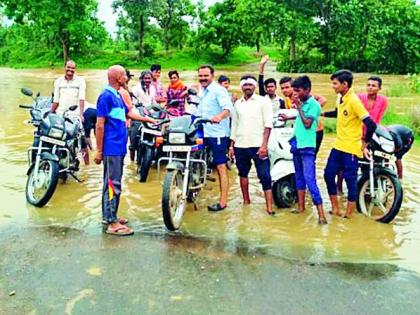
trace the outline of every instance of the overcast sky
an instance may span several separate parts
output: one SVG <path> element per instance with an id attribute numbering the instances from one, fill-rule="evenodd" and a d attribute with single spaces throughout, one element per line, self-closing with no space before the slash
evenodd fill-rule
<path id="1" fill-rule="evenodd" d="M 105 27 L 109 33 L 113 34 L 116 30 L 116 22 L 117 16 L 113 14 L 111 6 L 112 0 L 99 0 L 98 3 L 99 3 L 98 10 L 98 15 L 97 15 L 99 19 L 105 22 Z M 218 1 L 219 0 L 204 0 L 204 3 L 208 6 Z"/>

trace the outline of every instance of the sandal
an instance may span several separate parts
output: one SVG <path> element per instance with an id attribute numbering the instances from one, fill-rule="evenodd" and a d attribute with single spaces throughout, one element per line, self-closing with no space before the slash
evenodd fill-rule
<path id="1" fill-rule="evenodd" d="M 296 214 L 300 214 L 304 212 L 305 211 L 300 211 L 297 209 L 293 209 L 295 210 L 290 211 L 291 213 Z"/>
<path id="2" fill-rule="evenodd" d="M 267 211 L 266 209 L 267 214 L 271 216 L 275 216 L 276 212 L 274 211 Z"/>
<path id="3" fill-rule="evenodd" d="M 327 212 L 331 215 L 341 216 L 342 215 L 338 212 L 339 213 L 334 213 L 334 212 L 330 210 L 330 211 Z"/>
<path id="4" fill-rule="evenodd" d="M 118 218 L 117 221 L 119 224 L 124 225 L 128 224 L 128 219 L 124 218 Z M 104 220 L 103 219 L 102 224 L 106 225 L 110 224 L 106 221 Z"/>
<path id="5" fill-rule="evenodd" d="M 319 226 L 320 225 L 324 225 L 328 224 L 327 220 L 325 219 L 327 218 L 319 218 L 318 221 Z"/>
<path id="6" fill-rule="evenodd" d="M 107 234 L 121 236 L 126 236 L 134 234 L 134 231 L 130 228 L 126 226 L 122 225 L 116 226 L 118 227 L 112 228 L 111 225 L 109 225 L 105 232 Z"/>

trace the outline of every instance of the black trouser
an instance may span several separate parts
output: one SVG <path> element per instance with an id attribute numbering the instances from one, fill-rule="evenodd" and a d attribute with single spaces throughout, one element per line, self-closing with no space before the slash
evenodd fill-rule
<path id="1" fill-rule="evenodd" d="M 124 156 L 104 156 L 103 161 L 104 167 L 103 182 L 102 205 L 102 211 L 103 221 L 108 223 L 112 223 L 117 222 L 117 214 L 120 200 L 122 181 Z"/>

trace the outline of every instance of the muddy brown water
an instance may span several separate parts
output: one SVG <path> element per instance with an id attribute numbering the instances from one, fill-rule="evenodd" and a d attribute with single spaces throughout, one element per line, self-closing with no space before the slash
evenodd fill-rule
<path id="1" fill-rule="evenodd" d="M 420 153 L 419 147 L 415 147 L 404 159 L 405 177 L 403 182 L 404 200 L 400 213 L 392 224 L 378 224 L 361 215 L 357 215 L 351 220 L 328 217 L 330 224 L 324 227 L 318 226 L 315 212 L 308 203 L 308 211 L 302 215 L 294 215 L 285 210 L 278 211 L 276 218 L 268 217 L 264 211 L 264 200 L 254 171 L 251 175 L 250 189 L 253 203 L 249 206 L 242 205 L 236 170 L 230 171 L 229 209 L 219 213 L 208 213 L 206 205 L 218 200 L 218 183 L 210 183 L 199 196 L 197 212 L 190 206 L 186 214 L 180 234 L 190 237 L 206 239 L 211 244 L 222 244 L 225 252 L 235 253 L 245 246 L 275 256 L 317 263 L 330 262 L 359 262 L 390 263 L 420 272 L 420 213 L 419 209 L 420 165 L 417 157 Z M 61 74 L 61 70 L 22 70 L 0 69 L 0 228 L 14 224 L 21 226 L 41 226 L 58 225 L 82 230 L 88 233 L 100 233 L 100 204 L 102 168 L 96 165 L 82 166 L 79 176 L 84 182 L 80 184 L 72 180 L 59 185 L 52 199 L 44 208 L 38 209 L 26 203 L 24 191 L 26 181 L 27 159 L 26 150 L 32 140 L 32 126 L 24 124 L 29 114 L 18 108 L 18 104 L 30 103 L 30 99 L 19 92 L 21 87 L 28 87 L 44 95 L 51 93 L 54 78 Z M 126 158 L 121 207 L 121 213 L 129 218 L 137 233 L 167 234 L 163 224 L 160 205 L 161 195 L 161 183 L 154 169 L 147 183 L 139 183 L 135 175 L 136 166 Z M 106 83 L 106 70 L 81 70 L 80 74 L 87 80 L 87 100 L 93 103 Z M 325 185 L 322 179 L 322 172 L 334 136 L 326 136 L 317 163 L 318 178 L 327 211 L 329 207 Z M 333 106 L 335 98 L 329 84 L 329 75 L 313 74 L 313 92 L 325 95 L 328 100 L 328 106 Z M 243 73 L 256 72 L 256 65 L 222 72 L 231 77 L 234 90 L 238 91 L 238 79 Z M 390 98 L 390 103 L 405 106 L 419 104 L 419 98 Z M 403 76 L 384 76 L 384 89 L 406 80 Z M 355 89 L 362 92 L 368 74 L 357 74 Z M 180 74 L 186 83 L 196 83 L 195 72 L 187 71 Z M 278 78 L 281 74 L 275 74 L 271 67 L 268 72 Z M 163 77 L 166 85 L 167 78 Z"/>

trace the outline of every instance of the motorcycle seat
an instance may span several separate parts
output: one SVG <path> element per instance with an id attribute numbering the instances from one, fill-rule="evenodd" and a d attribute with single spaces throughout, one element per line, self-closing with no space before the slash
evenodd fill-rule
<path id="1" fill-rule="evenodd" d="M 394 140 L 391 133 L 385 128 L 383 127 L 378 125 L 375 131 L 375 133 L 378 137 L 382 137 L 388 140 L 392 141 Z"/>

